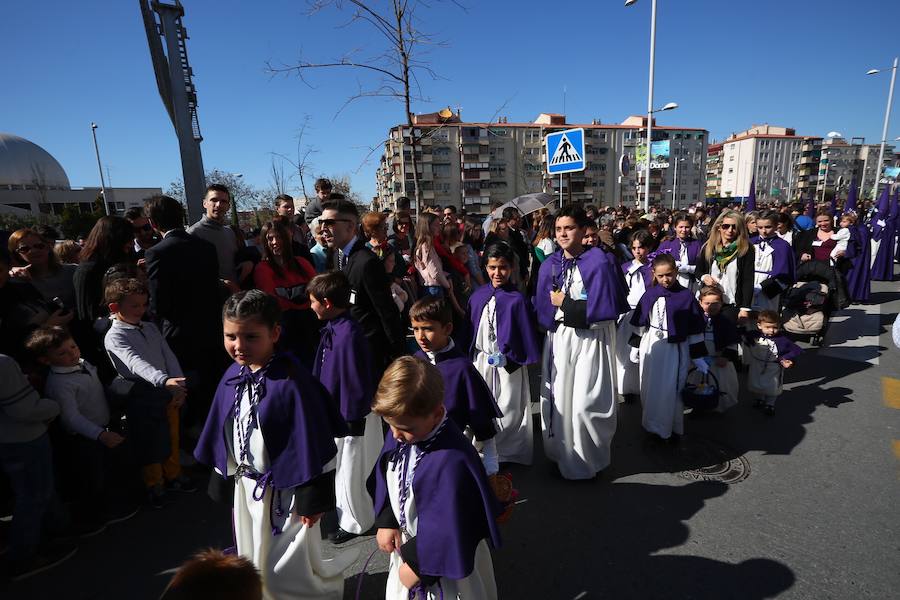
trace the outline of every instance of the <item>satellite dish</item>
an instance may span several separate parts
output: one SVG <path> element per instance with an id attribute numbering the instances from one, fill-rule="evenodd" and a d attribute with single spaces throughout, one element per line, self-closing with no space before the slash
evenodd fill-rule
<path id="1" fill-rule="evenodd" d="M 448 108 L 444 108 L 438 113 L 441 118 L 448 119 L 453 116 L 453 112 Z"/>

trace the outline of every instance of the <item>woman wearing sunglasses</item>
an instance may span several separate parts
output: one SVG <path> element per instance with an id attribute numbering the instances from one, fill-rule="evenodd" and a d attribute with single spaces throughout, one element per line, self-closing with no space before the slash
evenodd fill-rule
<path id="1" fill-rule="evenodd" d="M 708 240 L 701 249 L 697 259 L 695 275 L 704 285 L 719 287 L 723 293 L 723 315 L 735 322 L 743 322 L 749 319 L 753 298 L 755 267 L 755 255 L 754 248 L 750 242 L 744 218 L 739 212 L 732 210 L 725 210 L 716 219 L 710 231 Z"/>
<path id="2" fill-rule="evenodd" d="M 61 264 L 53 251 L 53 241 L 46 239 L 35 230 L 30 228 L 24 228 L 11 233 L 8 242 L 8 248 L 14 265 L 10 272 L 13 277 L 27 279 L 41 294 L 46 302 L 56 298 L 68 309 L 75 308 L 75 293 L 73 277 L 78 265 L 70 264 Z"/>

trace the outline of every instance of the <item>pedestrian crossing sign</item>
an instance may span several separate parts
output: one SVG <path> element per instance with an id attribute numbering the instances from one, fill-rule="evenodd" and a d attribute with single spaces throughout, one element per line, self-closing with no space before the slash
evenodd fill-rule
<path id="1" fill-rule="evenodd" d="M 584 128 L 576 128 L 548 134 L 545 138 L 547 162 L 547 173 L 552 174 L 558 174 L 572 172 L 585 171 L 585 165 Z"/>

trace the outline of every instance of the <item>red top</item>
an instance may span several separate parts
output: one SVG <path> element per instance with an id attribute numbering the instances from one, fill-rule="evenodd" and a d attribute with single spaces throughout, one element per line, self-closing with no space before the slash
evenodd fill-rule
<path id="1" fill-rule="evenodd" d="M 316 274 L 314 267 L 306 260 L 296 256 L 295 260 L 301 272 L 282 268 L 280 276 L 271 266 L 268 261 L 264 260 L 257 264 L 253 273 L 253 278 L 255 287 L 275 297 L 282 310 L 308 310 L 310 306 L 306 286 Z"/>
<path id="2" fill-rule="evenodd" d="M 442 242 L 439 238 L 435 237 L 433 243 L 435 249 L 440 257 L 444 260 L 450 268 L 464 277 L 470 274 L 465 265 L 459 261 L 444 247 Z"/>
<path id="3" fill-rule="evenodd" d="M 822 241 L 820 245 L 813 247 L 814 253 L 814 259 L 822 261 L 829 261 L 831 253 L 837 245 L 837 241 L 832 238 Z"/>

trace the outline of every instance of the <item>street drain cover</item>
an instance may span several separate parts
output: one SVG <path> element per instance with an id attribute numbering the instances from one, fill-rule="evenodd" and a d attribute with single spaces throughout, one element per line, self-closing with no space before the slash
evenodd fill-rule
<path id="1" fill-rule="evenodd" d="M 714 481 L 730 484 L 739 483 L 748 477 L 751 471 L 749 461 L 736 451 L 708 438 L 691 435 L 684 437 L 677 446 L 667 451 L 654 453 L 657 461 L 667 471 L 681 478 L 693 481 Z"/>

